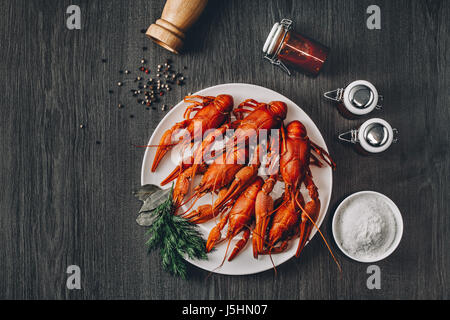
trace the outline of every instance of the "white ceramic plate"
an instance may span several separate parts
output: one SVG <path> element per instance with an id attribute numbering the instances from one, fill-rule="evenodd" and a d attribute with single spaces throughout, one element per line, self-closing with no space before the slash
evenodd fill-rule
<path id="1" fill-rule="evenodd" d="M 286 124 L 294 120 L 300 120 L 305 126 L 311 139 L 326 150 L 326 144 L 319 130 L 314 123 L 300 107 L 282 95 L 272 90 L 255 85 L 236 83 L 219 85 L 204 89 L 194 94 L 205 96 L 216 96 L 220 94 L 228 94 L 234 97 L 235 106 L 247 99 L 251 98 L 260 102 L 283 101 L 288 105 Z M 219 268 L 225 253 L 226 246 L 225 242 L 217 246 L 215 251 L 209 254 L 207 261 L 188 261 L 196 266 L 211 272 L 230 275 L 244 275 L 257 273 L 274 268 L 268 256 L 260 256 L 256 261 L 253 257 L 250 238 L 246 246 L 232 262 L 227 261 Z M 142 167 L 141 180 L 142 185 L 149 184 L 159 184 L 173 170 L 180 159 L 179 155 L 180 150 L 176 148 L 171 151 L 164 157 L 155 173 L 151 173 L 151 167 L 157 148 L 147 148 L 145 153 Z M 332 189 L 332 170 L 328 167 L 319 168 L 312 166 L 312 173 L 319 192 L 322 206 L 318 225 L 320 226 L 328 210 Z M 187 105 L 183 102 L 179 102 L 164 118 L 155 130 L 148 145 L 157 145 L 164 132 L 183 119 L 183 114 Z M 298 243 L 298 239 L 292 240 L 286 251 L 282 253 L 272 255 L 273 263 L 277 266 L 292 258 L 295 254 Z M 210 222 L 200 225 L 200 229 L 206 239 L 217 221 Z M 278 183 L 272 195 L 275 200 L 280 196 L 283 188 L 282 184 Z M 196 203 L 196 206 L 213 202 L 211 196 L 207 195 Z M 241 238 L 241 234 L 230 243 L 230 248 Z M 313 230 L 310 240 L 317 231 Z M 166 189 L 172 186 L 167 184 Z M 223 234 L 227 231 L 225 226 Z M 303 190 L 303 194 L 308 194 Z M 230 249 L 228 254 L 232 253 Z M 200 181 L 196 180 L 196 184 Z"/>
<path id="2" fill-rule="evenodd" d="M 344 254 L 353 260 L 364 263 L 371 263 L 380 261 L 386 258 L 393 253 L 400 243 L 403 233 L 403 220 L 399 209 L 391 199 L 380 193 L 372 191 L 361 191 L 351 195 L 341 202 L 335 212 L 332 223 L 332 230 L 334 239 L 337 245 Z M 345 213 L 345 207 L 353 201 L 357 201 L 368 197 L 376 197 L 382 200 L 391 209 L 396 227 L 395 228 L 396 231 L 392 242 L 386 250 L 385 252 L 373 257 L 357 257 L 346 250 L 342 245 L 342 237 L 340 231 L 340 222 L 342 217 Z"/>

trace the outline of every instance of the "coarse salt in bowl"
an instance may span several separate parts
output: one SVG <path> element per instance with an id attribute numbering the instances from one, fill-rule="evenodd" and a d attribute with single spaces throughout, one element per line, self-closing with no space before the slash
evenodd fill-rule
<path id="1" fill-rule="evenodd" d="M 398 246 L 401 240 L 403 232 L 403 222 L 402 217 L 398 208 L 393 201 L 384 195 L 373 191 L 362 191 L 354 194 L 345 199 L 338 207 L 333 218 L 332 229 L 334 238 L 336 243 L 342 252 L 350 258 L 359 262 L 370 263 L 380 261 L 392 254 Z"/>

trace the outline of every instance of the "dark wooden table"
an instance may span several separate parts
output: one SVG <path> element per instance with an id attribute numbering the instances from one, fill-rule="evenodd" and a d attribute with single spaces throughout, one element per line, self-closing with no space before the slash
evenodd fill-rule
<path id="1" fill-rule="evenodd" d="M 421 299 L 448 299 L 450 294 L 449 138 L 450 36 L 450 1 L 379 0 L 375 3 L 381 7 L 382 30 L 368 30 L 366 9 L 372 1 L 322 0 L 282 1 L 211 1 L 202 17 L 189 33 L 184 55 L 173 56 L 147 39 L 140 31 L 160 17 L 164 1 L 137 0 L 133 1 L 75 1 L 82 9 L 82 29 L 74 32 L 66 28 L 66 9 L 73 1 L 4 1 L 0 2 L 1 111 L 0 120 L 0 229 L 0 298 L 33 299 Z M 322 243 L 316 236 L 299 260 L 293 259 L 279 267 L 277 276 L 271 271 L 251 276 L 234 277 L 215 275 L 207 279 L 208 273 L 191 266 L 189 281 L 173 278 L 162 270 L 158 254 L 146 252 L 144 230 L 134 222 L 139 205 L 130 192 L 140 184 L 140 172 L 144 150 L 133 147 L 132 143 L 145 144 L 165 112 L 148 110 L 136 104 L 125 88 L 119 90 L 115 84 L 124 77 L 117 72 L 128 68 L 136 74 L 142 56 L 153 66 L 170 56 L 177 67 L 188 66 L 186 84 L 165 97 L 166 104 L 175 105 L 185 94 L 213 85 L 232 82 L 252 83 L 278 91 L 302 106 L 319 127 L 338 166 L 334 176 L 333 195 L 323 230 L 328 239 L 332 239 L 331 221 L 335 208 L 344 197 L 361 190 L 379 191 L 393 199 L 402 211 L 405 227 L 404 237 L 397 251 L 386 260 L 377 264 L 381 269 L 382 290 L 367 290 L 367 265 L 350 261 L 332 244 L 344 270 L 341 276 Z M 337 134 L 356 127 L 366 119 L 346 120 L 321 96 L 324 91 L 342 86 L 356 79 L 371 80 L 384 96 L 384 110 L 373 114 L 387 120 L 400 131 L 400 142 L 383 155 L 363 157 L 338 141 Z M 261 48 L 273 23 L 287 17 L 293 19 L 298 30 L 330 46 L 333 52 L 323 74 L 314 80 L 299 73 L 289 77 L 261 59 Z M 71 291 L 66 288 L 66 267 L 73 264 L 80 265 L 82 273 L 82 289 Z M 123 103 L 126 108 L 118 110 L 117 103 Z"/>

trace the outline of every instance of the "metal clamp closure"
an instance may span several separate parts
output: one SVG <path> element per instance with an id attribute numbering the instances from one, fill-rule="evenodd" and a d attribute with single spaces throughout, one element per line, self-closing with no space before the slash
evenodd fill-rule
<path id="1" fill-rule="evenodd" d="M 342 102 L 345 89 L 341 88 L 338 89 L 324 93 L 324 97 L 329 100 L 331 100 L 337 102 Z"/>
<path id="2" fill-rule="evenodd" d="M 339 136 L 339 140 L 350 143 L 355 144 L 359 142 L 358 136 L 359 130 L 357 130 L 353 129 L 349 131 L 341 134 Z M 349 135 L 350 135 L 350 139 L 349 139 L 345 137 Z"/>
<path id="3" fill-rule="evenodd" d="M 399 140 L 399 136 L 398 138 L 399 134 L 399 130 L 395 128 L 393 128 L 393 130 L 394 136 L 393 143 L 397 143 Z"/>
<path id="4" fill-rule="evenodd" d="M 270 60 L 271 64 L 278 66 L 291 77 L 291 73 L 287 66 L 277 58 L 279 53 L 281 49 L 281 45 L 280 44 L 276 51 L 272 55 L 266 54 L 264 55 L 264 59 Z M 282 39 L 280 43 L 283 43 L 286 37 L 288 32 L 292 29 L 293 21 L 289 19 L 283 19 L 280 24 L 284 29 L 285 31 L 283 35 Z"/>
<path id="5" fill-rule="evenodd" d="M 378 103 L 375 108 L 375 109 L 379 110 L 383 110 L 383 108 L 381 104 L 379 103 L 382 102 L 383 102 L 384 98 L 384 96 L 380 95 L 379 96 Z"/>

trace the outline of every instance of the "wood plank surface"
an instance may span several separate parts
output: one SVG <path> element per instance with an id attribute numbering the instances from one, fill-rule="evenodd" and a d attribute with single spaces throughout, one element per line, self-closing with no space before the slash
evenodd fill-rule
<path id="1" fill-rule="evenodd" d="M 446 299 L 450 298 L 449 134 L 450 86 L 450 1 L 378 0 L 382 16 L 382 30 L 366 29 L 366 8 L 373 3 L 365 0 L 239 1 L 211 0 L 199 21 L 189 32 L 184 54 L 176 57 L 150 42 L 140 31 L 160 17 L 165 1 L 136 0 L 126 1 L 77 0 L 82 12 L 82 30 L 71 31 L 66 28 L 68 0 L 1 1 L 0 6 L 0 75 L 2 92 L 0 102 L 0 180 L 3 185 L 0 199 L 0 299 Z M 405 230 L 403 239 L 397 251 L 379 265 L 382 272 L 382 289 L 371 291 L 366 288 L 366 265 L 350 261 L 331 243 L 344 271 L 340 274 L 320 239 L 316 237 L 305 250 L 301 259 L 293 259 L 279 267 L 276 275 L 272 271 L 250 276 L 235 277 L 212 275 L 190 266 L 190 279 L 186 281 L 172 277 L 162 270 L 158 254 L 146 252 L 144 230 L 134 222 L 139 205 L 130 192 L 140 184 L 140 172 L 144 150 L 133 147 L 132 143 L 145 144 L 165 112 L 148 110 L 137 105 L 127 92 L 114 85 L 124 77 L 117 72 L 129 68 L 135 75 L 142 56 L 153 66 L 171 57 L 177 69 L 187 65 L 185 86 L 177 87 L 164 100 L 173 106 L 187 94 L 217 84 L 233 82 L 251 83 L 275 90 L 301 105 L 319 127 L 338 166 L 335 172 L 331 205 L 323 227 L 324 234 L 331 240 L 331 222 L 335 207 L 350 193 L 363 190 L 379 191 L 393 199 L 403 214 Z M 322 96 L 323 92 L 343 86 L 356 79 L 372 81 L 384 96 L 384 110 L 372 114 L 387 120 L 400 131 L 400 142 L 380 156 L 362 156 L 338 141 L 337 135 L 360 124 L 366 119 L 346 120 Z M 261 59 L 261 49 L 272 24 L 283 18 L 292 18 L 297 30 L 328 45 L 333 51 L 322 75 L 314 79 L 297 73 L 291 78 Z M 66 268 L 74 263 L 82 269 L 82 290 L 66 290 Z M 117 103 L 123 103 L 126 108 L 118 110 Z"/>

